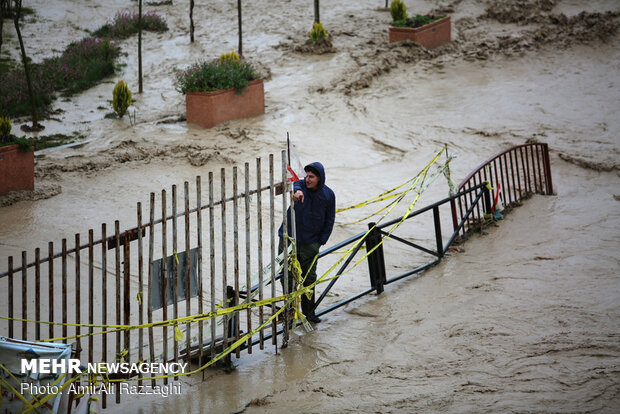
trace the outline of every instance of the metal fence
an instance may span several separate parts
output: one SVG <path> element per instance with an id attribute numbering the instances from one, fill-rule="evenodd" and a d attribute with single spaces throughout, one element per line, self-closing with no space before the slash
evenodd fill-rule
<path id="1" fill-rule="evenodd" d="M 483 182 L 488 182 L 493 190 L 493 205 L 498 197 L 507 206 L 533 194 L 541 194 L 548 195 L 553 194 L 553 186 L 551 174 L 548 145 L 544 143 L 531 143 L 516 146 L 501 152 L 490 158 L 481 164 L 468 175 L 458 186 L 458 190 L 465 190 L 473 187 Z M 473 204 L 470 196 L 452 203 L 453 226 L 456 230 L 460 218 L 464 217 L 464 213 Z M 468 228 L 477 226 L 484 218 L 482 209 L 478 206 L 471 214 L 466 224 L 461 230 L 463 235 Z"/>

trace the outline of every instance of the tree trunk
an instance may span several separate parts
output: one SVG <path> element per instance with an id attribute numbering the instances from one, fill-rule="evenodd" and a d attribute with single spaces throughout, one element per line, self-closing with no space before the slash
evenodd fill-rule
<path id="1" fill-rule="evenodd" d="M 22 59 L 23 64 L 30 98 L 32 114 L 32 128 L 37 130 L 38 124 L 35 102 L 30 75 L 27 58 L 24 45 L 23 40 L 19 26 L 19 19 L 21 12 L 21 7 L 22 5 L 21 0 L 15 0 L 15 6 L 13 12 L 13 18 L 16 31 L 20 47 Z"/>
<path id="2" fill-rule="evenodd" d="M 193 43 L 194 43 L 194 29 L 193 14 L 194 4 L 194 0 L 190 0 L 190 9 L 189 13 L 190 21 L 190 42 Z"/>
<path id="3" fill-rule="evenodd" d="M 2 49 L 3 38 L 2 36 L 3 30 L 3 23 L 4 19 L 3 10 L 4 8 L 3 3 L 0 3 L 0 53 Z"/>
<path id="4" fill-rule="evenodd" d="M 315 23 L 320 23 L 319 4 L 319 0 L 314 0 L 314 19 Z"/>
<path id="5" fill-rule="evenodd" d="M 0 0 L 0 52 L 1 52 L 3 41 L 3 23 L 5 16 L 6 18 L 10 17 L 10 0 Z"/>
<path id="6" fill-rule="evenodd" d="M 238 38 L 239 36 L 238 43 L 238 52 L 240 56 L 243 56 L 242 41 L 242 7 L 241 0 L 237 0 L 238 10 Z"/>
<path id="7" fill-rule="evenodd" d="M 139 7 L 138 30 L 138 69 L 139 87 L 138 93 L 143 93 L 143 85 L 142 62 L 142 0 L 139 0 Z"/>

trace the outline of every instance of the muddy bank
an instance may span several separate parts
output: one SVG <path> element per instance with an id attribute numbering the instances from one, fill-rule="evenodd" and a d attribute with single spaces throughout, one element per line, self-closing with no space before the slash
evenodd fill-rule
<path id="1" fill-rule="evenodd" d="M 475 17 L 463 17 L 454 19 L 453 42 L 434 50 L 427 50 L 410 41 L 387 44 L 376 44 L 374 38 L 368 40 L 366 49 L 371 49 L 363 54 L 352 53 L 352 58 L 358 67 L 332 83 L 331 87 L 348 94 L 357 90 L 369 87 L 372 81 L 401 64 L 409 64 L 424 61 L 429 61 L 430 70 L 439 69 L 448 62 L 456 59 L 475 60 L 485 60 L 498 56 L 506 56 L 521 55 L 526 52 L 534 53 L 544 47 L 565 48 L 594 41 L 605 42 L 614 37 L 618 30 L 618 20 L 619 12 L 593 13 L 583 12 L 576 16 L 568 17 L 563 14 L 544 13 L 553 9 L 554 1 L 521 1 L 516 4 L 511 2 L 494 2 L 487 8 L 485 13 Z M 455 5 L 432 10 L 438 14 L 455 12 Z M 499 28 L 493 24 L 493 20 L 506 25 Z M 321 88 L 319 92 L 324 92 L 326 88 Z"/>
<path id="2" fill-rule="evenodd" d="M 303 108 L 306 95 L 335 93 L 334 98 L 343 93 L 345 103 L 351 94 L 371 87 L 392 71 L 413 65 L 429 73 L 463 61 L 484 61 L 513 57 L 534 56 L 543 49 L 566 49 L 580 44 L 607 43 L 617 35 L 619 11 L 615 10 L 569 12 L 573 2 L 522 0 L 497 2 L 456 1 L 445 4 L 415 4 L 415 10 L 453 14 L 453 42 L 430 52 L 409 41 L 391 44 L 385 41 L 389 17 L 388 12 L 370 8 L 349 8 L 326 4 L 325 20 L 330 23 L 330 40 L 323 45 L 307 45 L 307 33 L 299 28 L 289 31 L 285 39 L 274 44 L 254 45 L 252 37 L 246 39 L 251 53 L 261 51 L 261 55 L 250 56 L 269 81 L 272 76 L 271 66 L 289 63 L 294 56 L 318 66 L 317 58 L 323 60 L 322 75 L 318 77 L 310 73 L 311 81 L 304 86 L 309 89 L 298 95 L 297 109 Z M 241 127 L 240 132 L 231 132 L 222 127 L 190 134 L 223 144 L 196 142 L 189 144 L 179 142 L 185 133 L 183 97 L 171 90 L 162 93 L 137 95 L 133 110 L 137 117 L 136 126 L 129 125 L 127 120 L 106 120 L 101 109 L 110 106 L 102 103 L 105 83 L 65 103 L 57 103 L 57 119 L 47 121 L 52 131 L 60 126 L 65 133 L 74 128 L 89 140 L 96 139 L 99 143 L 87 143 L 83 148 L 63 151 L 53 155 L 42 153 L 37 158 L 37 196 L 54 196 L 62 186 L 58 172 L 82 171 L 89 174 L 102 169 L 129 163 L 148 163 L 152 158 L 183 160 L 193 166 L 206 165 L 210 159 L 232 163 L 233 159 L 222 154 L 222 148 L 244 148 L 238 141 L 264 141 L 254 147 L 257 151 L 274 138 L 271 130 Z M 153 69 L 152 59 L 161 41 L 178 44 L 186 33 L 184 25 L 180 24 L 180 6 L 159 3 L 151 8 L 167 15 L 171 25 L 170 33 L 144 37 L 146 65 Z M 168 71 L 147 71 L 147 85 L 155 85 L 170 89 L 173 76 L 172 68 L 188 64 L 190 49 L 177 51 L 166 58 Z M 280 103 L 275 89 L 282 87 L 281 78 L 271 86 L 267 84 L 268 117 L 283 117 L 295 102 Z M 604 170 L 618 169 L 617 161 L 596 162 L 583 157 L 577 152 L 562 152 L 563 159 L 582 165 Z M 215 19 L 223 18 L 235 10 L 215 3 L 206 9 L 196 8 L 197 19 L 207 11 Z M 274 30 L 273 34 L 282 36 L 284 26 L 262 27 L 263 21 L 248 20 L 248 36 L 259 31 Z M 104 24 L 106 11 L 113 15 L 120 5 L 110 4 L 97 10 L 97 20 Z M 41 21 L 42 30 L 58 16 L 44 14 Z M 135 53 L 125 40 L 123 47 L 129 63 Z M 4 197 L 1 205 L 9 205 L 20 198 Z M 44 50 L 38 51 L 36 42 L 33 55 L 40 57 L 47 55 Z M 79 2 L 74 9 L 88 12 L 88 6 Z M 157 136 L 177 136 L 176 140 L 158 140 Z M 94 108 L 79 115 L 76 109 L 85 107 Z M 300 13 L 299 4 L 294 4 L 291 10 Z M 336 55 L 330 63 L 322 56 Z M 205 28 L 197 27 L 198 39 Z M 128 67 L 126 77 L 134 77 Z M 336 118 L 328 111 L 324 116 Z M 273 18 L 282 24 L 281 16 Z M 205 48 L 197 43 L 193 48 Z M 294 76 L 305 77 L 297 71 Z"/>

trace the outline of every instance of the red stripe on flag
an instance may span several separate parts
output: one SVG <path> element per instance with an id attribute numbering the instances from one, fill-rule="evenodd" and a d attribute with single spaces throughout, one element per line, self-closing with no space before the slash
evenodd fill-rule
<path id="1" fill-rule="evenodd" d="M 299 178 L 290 165 L 287 165 L 287 169 L 292 176 L 287 179 L 288 182 L 294 182 L 299 181 Z"/>

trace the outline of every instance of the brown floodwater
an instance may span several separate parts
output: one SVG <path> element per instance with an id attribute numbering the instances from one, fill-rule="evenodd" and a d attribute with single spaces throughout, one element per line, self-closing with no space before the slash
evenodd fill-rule
<path id="1" fill-rule="evenodd" d="M 173 6 L 146 6 L 166 14 L 171 30 L 163 34 L 145 34 L 145 92 L 133 103 L 137 122 L 105 119 L 113 85 L 121 77 L 137 90 L 133 45 L 122 42 L 126 65 L 117 77 L 69 100 L 58 100 L 54 107 L 65 111 L 46 122 L 46 133 L 80 131 L 88 138 L 84 146 L 37 152 L 37 186 L 52 197 L 17 202 L 0 208 L 0 269 L 4 270 L 7 258 L 119 219 L 123 228 L 135 225 L 135 203 L 148 201 L 148 194 L 217 170 L 281 152 L 288 131 L 303 161 L 321 160 L 340 206 L 369 198 L 410 178 L 445 145 L 458 157 L 451 162 L 452 176 L 458 181 L 489 156 L 509 147 L 532 140 L 549 143 L 555 196 L 535 196 L 420 277 L 389 285 L 383 295 L 370 295 L 327 315 L 312 333 L 295 332 L 286 350 L 271 346 L 233 360 L 236 369 L 229 374 L 210 368 L 203 383 L 199 375 L 181 379 L 182 396 L 129 398 L 120 406 L 112 404 L 103 412 L 200 412 L 204 413 L 323 412 L 616 412 L 620 404 L 620 207 L 620 117 L 620 40 L 617 34 L 582 41 L 545 23 L 504 23 L 481 17 L 489 1 L 453 2 L 453 46 L 423 57 L 410 47 L 385 47 L 388 13 L 376 9 L 383 1 L 321 2 L 322 20 L 328 31 L 332 30 L 336 53 L 323 55 L 296 54 L 292 48 L 303 41 L 312 17 L 312 2 L 260 0 L 244 5 L 244 51 L 271 71 L 266 85 L 266 115 L 233 122 L 205 130 L 181 122 L 161 123 L 184 115 L 184 101 L 172 84 L 172 67 L 185 67 L 201 57 L 214 57 L 236 47 L 233 1 L 197 5 L 197 42 L 191 46 L 186 25 L 187 1 L 175 1 Z M 75 0 L 44 8 L 45 1 L 32 2 L 40 17 L 25 31 L 35 60 L 49 55 L 49 50 L 99 26 L 127 4 L 117 0 L 98 5 Z M 534 0 L 519 3 L 535 6 L 540 13 L 620 12 L 617 1 L 557 1 L 550 11 Z M 339 281 L 340 295 L 366 289 L 363 270 Z M 446 196 L 449 187 L 440 177 L 418 202 L 421 207 Z M 412 266 L 407 254 L 391 254 L 387 273 L 395 275 Z M 329 243 L 336 242 L 363 230 L 339 222 Z M 496 45 L 499 37 L 519 37 L 530 46 L 501 46 Z M 438 1 L 406 2 L 411 10 L 429 11 Z M 532 34 L 536 29 L 547 34 L 542 39 Z M 603 19 L 617 24 L 617 16 Z"/>

